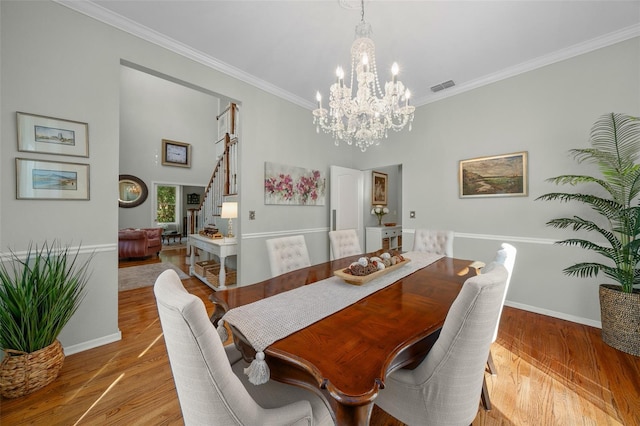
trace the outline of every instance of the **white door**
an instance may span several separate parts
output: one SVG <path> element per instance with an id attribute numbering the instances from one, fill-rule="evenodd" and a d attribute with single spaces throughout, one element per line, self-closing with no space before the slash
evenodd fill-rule
<path id="1" fill-rule="evenodd" d="M 360 246 L 364 248 L 363 206 L 364 198 L 363 192 L 364 184 L 364 173 L 359 170 L 352 169 L 336 166 L 330 166 L 330 230 L 356 229 L 360 240 Z M 330 251 L 330 259 L 333 259 L 333 255 Z"/>

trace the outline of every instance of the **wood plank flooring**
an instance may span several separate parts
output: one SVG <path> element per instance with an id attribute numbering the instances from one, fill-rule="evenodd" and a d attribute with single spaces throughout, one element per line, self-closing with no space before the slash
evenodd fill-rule
<path id="1" fill-rule="evenodd" d="M 498 372 L 497 376 L 486 375 L 494 410 L 488 412 L 480 407 L 473 425 L 640 425 L 640 358 L 622 353 L 602 343 L 598 329 L 506 307 L 502 316 L 498 339 L 491 349 Z M 158 318 L 152 286 L 119 293 L 119 327 L 123 336 L 122 340 L 67 357 L 59 378 L 47 387 L 25 397 L 0 400 L 0 425 L 179 425 L 183 422 Z M 161 252 L 160 258 L 122 263 L 121 267 L 164 260 L 176 264 L 186 272 L 185 249 Z M 212 290 L 193 277 L 183 281 L 188 291 L 202 298 L 210 313 L 213 308 L 207 298 Z M 375 407 L 371 422 L 375 426 L 398 426 L 402 424 Z"/>

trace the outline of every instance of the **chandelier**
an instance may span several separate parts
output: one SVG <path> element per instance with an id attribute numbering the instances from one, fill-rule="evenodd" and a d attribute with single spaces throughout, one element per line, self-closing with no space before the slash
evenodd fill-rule
<path id="1" fill-rule="evenodd" d="M 375 56 L 375 46 L 371 38 L 372 26 L 364 20 L 364 0 L 361 0 L 361 21 L 355 28 L 356 38 L 351 47 L 351 75 L 348 87 L 344 81 L 344 70 L 339 66 L 336 71 L 336 82 L 329 87 L 329 110 L 322 107 L 322 95 L 317 91 L 316 98 L 319 107 L 313 111 L 314 121 L 318 134 L 321 128 L 324 132 L 332 134 L 336 145 L 341 141 L 358 146 L 363 152 L 372 145 L 378 145 L 381 139 L 388 137 L 388 130 L 401 131 L 409 122 L 409 131 L 414 117 L 415 106 L 409 105 L 410 92 L 397 77 L 399 69 L 396 62 L 391 66 L 392 80 L 385 83 L 383 95 L 378 78 Z M 357 83 L 357 89 L 354 85 L 354 76 Z"/>

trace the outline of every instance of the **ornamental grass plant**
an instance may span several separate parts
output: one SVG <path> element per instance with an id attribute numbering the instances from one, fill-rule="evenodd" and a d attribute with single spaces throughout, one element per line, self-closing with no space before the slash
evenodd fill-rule
<path id="1" fill-rule="evenodd" d="M 46 242 L 40 247 L 30 244 L 26 254 L 21 256 L 12 251 L 0 263 L 0 347 L 4 350 L 12 350 L 31 353 L 53 344 L 63 328 L 77 310 L 85 294 L 85 288 L 90 276 L 89 267 L 94 252 L 83 262 L 79 261 L 80 248 L 73 250 L 68 246 L 63 246 L 55 240 L 52 244 Z"/>

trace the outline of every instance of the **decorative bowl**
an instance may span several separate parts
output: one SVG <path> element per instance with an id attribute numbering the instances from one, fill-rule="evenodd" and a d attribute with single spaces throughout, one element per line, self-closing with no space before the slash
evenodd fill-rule
<path id="1" fill-rule="evenodd" d="M 390 272 L 401 267 L 410 262 L 410 259 L 404 257 L 405 260 L 397 263 L 382 270 L 363 276 L 357 276 L 344 272 L 344 268 L 334 271 L 334 275 L 340 277 L 344 281 L 349 284 L 357 285 L 361 285 L 381 276 L 385 275 Z"/>

